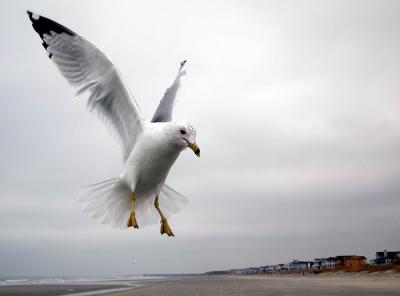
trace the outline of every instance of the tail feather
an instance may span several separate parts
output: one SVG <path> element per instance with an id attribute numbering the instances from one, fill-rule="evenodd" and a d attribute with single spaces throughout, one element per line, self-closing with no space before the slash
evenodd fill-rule
<path id="1" fill-rule="evenodd" d="M 161 206 L 164 206 L 165 210 L 171 213 L 175 213 L 179 212 L 182 207 L 186 204 L 188 203 L 188 198 L 184 196 L 166 184 L 165 183 L 161 190 L 160 198 L 161 202 Z"/>
<path id="2" fill-rule="evenodd" d="M 116 201 L 116 202 L 113 207 L 109 210 L 101 220 L 101 223 L 105 225 L 110 224 L 115 227 L 117 227 L 122 224 L 126 224 L 127 220 L 123 221 L 122 220 L 123 217 L 126 209 L 126 205 L 125 201 L 121 199 L 121 200 Z"/>
<path id="3" fill-rule="evenodd" d="M 111 178 L 100 182 L 87 185 L 82 187 L 82 188 L 97 187 L 97 185 L 104 184 L 109 183 L 107 184 L 116 183 L 114 182 L 118 180 L 118 178 Z"/>
<path id="4" fill-rule="evenodd" d="M 126 228 L 131 209 L 130 200 L 131 192 L 130 188 L 123 179 L 117 178 L 114 178 L 86 186 L 77 200 L 83 203 L 83 210 L 88 213 L 92 218 L 97 219 L 103 224 L 109 224 L 118 228 Z M 136 218 L 140 227 L 157 223 L 159 223 L 160 218 L 154 206 L 154 200 L 155 196 L 136 196 L 135 208 Z M 173 189 L 169 186 L 165 184 L 162 188 L 159 197 L 160 206 L 165 216 L 168 217 L 173 213 L 177 212 L 187 203 L 188 199 Z"/>
<path id="5" fill-rule="evenodd" d="M 83 210 L 88 213 L 90 217 L 99 220 L 104 224 L 111 224 L 116 227 L 126 227 L 126 222 L 130 213 L 130 204 L 129 200 L 130 196 L 130 191 L 128 186 L 119 178 L 112 178 L 104 181 L 89 185 L 84 187 L 81 195 L 79 196 L 78 201 L 83 203 Z M 125 223 L 121 223 L 123 219 L 126 219 Z M 89 189 L 91 190 L 84 190 Z"/>

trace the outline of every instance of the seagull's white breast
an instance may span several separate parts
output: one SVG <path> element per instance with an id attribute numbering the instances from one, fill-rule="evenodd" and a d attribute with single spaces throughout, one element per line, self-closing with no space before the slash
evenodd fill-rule
<path id="1" fill-rule="evenodd" d="M 123 175 L 128 184 L 138 197 L 151 194 L 158 195 L 159 192 L 164 183 L 170 169 L 177 158 L 179 156 L 180 150 L 169 141 L 169 134 L 165 131 L 166 123 L 148 123 L 144 128 L 142 133 L 134 147 L 126 163 L 125 170 Z"/>

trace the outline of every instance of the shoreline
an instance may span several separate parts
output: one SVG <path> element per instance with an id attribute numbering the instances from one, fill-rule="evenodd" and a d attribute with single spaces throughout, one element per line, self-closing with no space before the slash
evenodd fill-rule
<path id="1" fill-rule="evenodd" d="M 22 285 L 14 285 L 0 286 L 0 296 L 18 296 L 27 295 L 25 296 L 34 295 L 52 296 L 65 295 L 83 296 L 98 295 L 102 295 L 134 289 L 143 286 L 138 284 L 134 286 L 132 285 L 110 284 L 74 284 L 38 284 L 30 285 L 32 284 Z"/>
<path id="2" fill-rule="evenodd" d="M 97 295 L 120 296 L 128 296 L 179 295 L 193 295 L 194 290 L 198 296 L 219 295 L 243 295 L 247 296 L 258 295 L 275 295 L 279 294 L 304 295 L 321 295 L 325 294 L 334 295 L 400 295 L 400 273 L 360 273 L 339 272 L 335 273 L 310 274 L 260 274 L 238 275 L 208 275 L 172 276 L 161 279 L 154 279 L 142 281 L 128 281 L 124 283 L 62 284 L 47 284 L 8 286 L 0 286 L 0 295 L 17 296 L 41 295 L 46 296 L 88 296 Z"/>
<path id="3" fill-rule="evenodd" d="M 168 295 L 196 295 L 200 296 L 219 295 L 239 296 L 274 295 L 335 295 L 340 296 L 349 295 L 353 296 L 370 295 L 400 295 L 400 274 L 390 275 L 372 275 L 350 276 L 347 273 L 327 276 L 314 275 L 303 276 L 298 275 L 207 275 L 178 279 L 167 279 L 163 281 L 153 282 L 149 282 L 143 287 L 128 291 L 106 294 L 108 296 L 145 296 Z"/>

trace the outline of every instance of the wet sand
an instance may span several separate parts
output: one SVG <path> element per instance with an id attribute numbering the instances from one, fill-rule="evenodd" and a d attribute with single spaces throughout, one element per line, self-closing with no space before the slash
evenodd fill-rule
<path id="1" fill-rule="evenodd" d="M 3 296 L 40 296 L 54 296 L 71 294 L 84 292 L 95 291 L 100 291 L 106 289 L 113 289 L 126 288 L 126 286 L 118 285 L 93 285 L 89 284 L 83 285 L 60 285 L 28 285 L 10 286 L 6 286 L 0 287 L 0 295 Z"/>
<path id="2" fill-rule="evenodd" d="M 160 281 L 147 283 L 144 287 L 128 291 L 108 294 L 106 295 L 113 296 L 185 296 L 185 295 L 196 296 L 225 295 L 230 296 L 291 295 L 352 295 L 356 296 L 361 295 L 400 295 L 400 277 L 398 276 L 332 276 L 311 276 L 200 276 L 178 280 Z"/>

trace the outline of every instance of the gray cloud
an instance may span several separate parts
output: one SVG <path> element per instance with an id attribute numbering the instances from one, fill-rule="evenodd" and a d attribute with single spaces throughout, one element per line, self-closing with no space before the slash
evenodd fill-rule
<path id="1" fill-rule="evenodd" d="M 158 2 L 142 4 L 125 1 L 114 3 L 102 1 L 79 3 L 43 1 L 3 1 L 0 5 L 3 15 L 0 21 L 1 48 L 0 93 L 3 102 L 0 119 L 0 205 L 0 275 L 46 275 L 200 272 L 208 270 L 283 262 L 296 258 L 310 258 L 356 252 L 372 257 L 374 250 L 399 248 L 399 161 L 400 135 L 398 78 L 400 73 L 399 4 L 395 1 L 256 1 L 249 3 Z M 118 175 L 122 166 L 119 148 L 102 124 L 93 116 L 87 114 L 84 101 L 72 101 L 73 91 L 47 58 L 25 14 L 27 8 L 65 24 L 97 45 L 119 68 L 146 116 L 151 117 L 165 88 L 171 83 L 181 59 L 188 59 L 188 75 L 176 109 L 176 117 L 190 119 L 197 128 L 202 157 L 199 161 L 189 153 L 183 153 L 170 173 L 168 183 L 190 198 L 191 202 L 170 222 L 177 237 L 171 240 L 159 236 L 158 225 L 142 229 L 138 233 L 105 227 L 87 217 L 75 200 L 79 187 Z"/>

